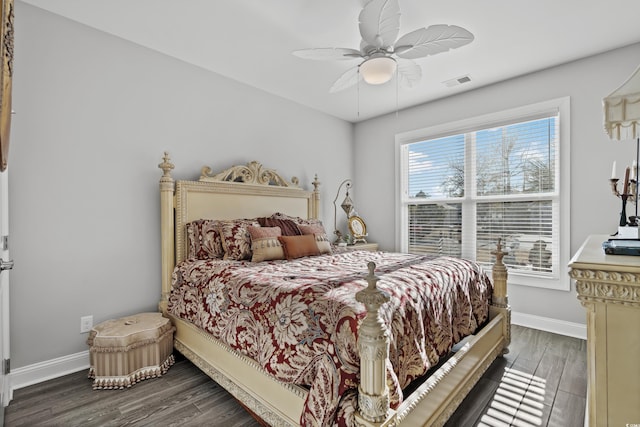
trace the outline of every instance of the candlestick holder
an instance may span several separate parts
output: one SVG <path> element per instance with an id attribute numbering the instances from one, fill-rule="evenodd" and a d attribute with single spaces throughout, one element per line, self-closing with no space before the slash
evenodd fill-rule
<path id="1" fill-rule="evenodd" d="M 638 188 L 637 169 L 633 175 L 637 178 L 631 179 L 625 179 L 627 185 L 623 185 L 622 193 L 618 189 L 619 178 L 611 178 L 610 180 L 612 192 L 615 196 L 621 199 L 622 205 L 620 215 L 619 225 L 622 227 L 627 226 L 639 226 L 638 222 L 639 218 L 637 214 L 637 194 Z M 632 215 L 627 218 L 626 211 L 626 205 L 629 200 L 636 205 L 636 215 Z"/>

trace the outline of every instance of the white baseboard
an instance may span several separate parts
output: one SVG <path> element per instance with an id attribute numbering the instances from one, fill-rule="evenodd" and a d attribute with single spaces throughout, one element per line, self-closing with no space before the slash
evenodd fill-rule
<path id="1" fill-rule="evenodd" d="M 9 399 L 12 399 L 13 391 L 25 387 L 89 368 L 89 351 L 85 351 L 19 368 L 12 370 L 9 375 L 10 389 L 10 394 Z M 582 339 L 586 339 L 586 325 L 533 315 L 524 313 L 512 312 L 512 323 L 518 325 Z"/>
<path id="2" fill-rule="evenodd" d="M 587 333 L 586 324 L 575 323 L 556 319 L 538 316 L 524 313 L 512 312 L 511 315 L 513 324 L 563 335 L 586 340 Z"/>
<path id="3" fill-rule="evenodd" d="M 9 375 L 10 389 L 10 394 L 9 399 L 13 399 L 13 391 L 25 387 L 76 372 L 89 368 L 89 350 L 77 353 L 11 370 Z"/>

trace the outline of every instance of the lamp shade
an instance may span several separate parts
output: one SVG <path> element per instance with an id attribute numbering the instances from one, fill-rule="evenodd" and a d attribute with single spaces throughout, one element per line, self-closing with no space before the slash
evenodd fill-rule
<path id="1" fill-rule="evenodd" d="M 374 56 L 360 64 L 360 73 L 365 81 L 370 84 L 375 85 L 386 83 L 392 78 L 397 68 L 397 64 L 395 60 L 387 56 Z"/>
<path id="2" fill-rule="evenodd" d="M 624 140 L 640 138 L 640 66 L 635 71 L 619 88 L 603 99 L 604 117 L 604 127 L 610 139 L 620 140 Z"/>

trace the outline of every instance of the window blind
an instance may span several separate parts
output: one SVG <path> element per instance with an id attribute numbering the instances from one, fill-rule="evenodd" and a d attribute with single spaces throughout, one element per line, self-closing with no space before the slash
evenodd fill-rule
<path id="1" fill-rule="evenodd" d="M 407 232 L 408 252 L 469 257 L 483 263 L 492 264 L 492 252 L 499 237 L 510 254 L 503 259 L 511 271 L 541 277 L 557 277 L 559 270 L 559 170 L 559 115 L 557 111 L 551 111 L 531 117 L 522 117 L 497 123 L 490 123 L 457 133 L 405 144 L 406 161 L 404 200 L 408 228 Z"/>

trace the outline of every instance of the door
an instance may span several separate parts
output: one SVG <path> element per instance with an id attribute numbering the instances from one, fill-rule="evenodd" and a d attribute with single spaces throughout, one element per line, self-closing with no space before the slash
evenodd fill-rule
<path id="1" fill-rule="evenodd" d="M 1 0 L 0 19 L 0 61 L 1 65 L 0 70 L 0 427 L 4 427 L 4 408 L 9 402 L 9 360 L 9 274 L 7 270 L 12 268 L 13 262 L 9 260 L 8 235 L 8 178 L 7 159 L 8 155 L 11 118 L 13 58 L 14 42 L 14 0 Z"/>
<path id="2" fill-rule="evenodd" d="M 8 169 L 0 173 L 0 283 L 0 361 L 2 362 L 0 368 L 0 427 L 4 426 L 4 408 L 9 402 L 9 382 L 7 375 L 9 372 L 9 311 L 9 270 L 13 267 L 13 262 L 9 260 L 8 235 Z"/>

